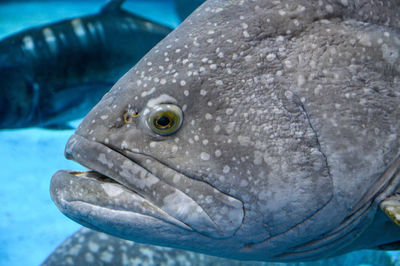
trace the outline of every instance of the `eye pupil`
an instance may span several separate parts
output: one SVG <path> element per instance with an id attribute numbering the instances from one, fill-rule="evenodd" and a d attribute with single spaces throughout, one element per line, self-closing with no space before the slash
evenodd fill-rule
<path id="1" fill-rule="evenodd" d="M 168 126 L 169 124 L 170 126 L 171 121 L 168 117 L 164 116 L 159 117 L 156 121 L 157 125 L 164 127 Z"/>
<path id="2" fill-rule="evenodd" d="M 170 104 L 162 104 L 154 106 L 151 110 L 150 108 L 150 112 L 147 111 L 144 116 L 146 120 L 148 127 L 155 133 L 162 136 L 166 136 L 171 135 L 175 133 L 180 129 L 182 122 L 183 114 L 181 110 L 178 106 Z"/>

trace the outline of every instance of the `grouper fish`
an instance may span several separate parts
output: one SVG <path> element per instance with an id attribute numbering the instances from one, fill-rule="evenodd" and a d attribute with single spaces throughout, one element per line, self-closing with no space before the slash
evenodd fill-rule
<path id="1" fill-rule="evenodd" d="M 128 240 L 178 248 L 234 259 L 284 262 L 314 260 L 362 249 L 383 248 L 400 249 L 400 30 L 400 1 L 337 1 L 209 0 L 202 5 L 122 77 L 89 113 L 66 144 L 65 156 L 89 168 L 89 172 L 59 171 L 53 176 L 50 189 L 52 199 L 65 215 L 85 226 Z"/>
<path id="2" fill-rule="evenodd" d="M 28 29 L 0 40 L 0 128 L 17 128 L 34 126 L 51 127 L 64 127 L 67 121 L 83 117 L 101 98 L 123 74 L 127 72 L 148 51 L 172 30 L 168 27 L 164 26 L 133 14 L 120 8 L 124 0 L 111 0 L 97 14 L 65 20 Z"/>

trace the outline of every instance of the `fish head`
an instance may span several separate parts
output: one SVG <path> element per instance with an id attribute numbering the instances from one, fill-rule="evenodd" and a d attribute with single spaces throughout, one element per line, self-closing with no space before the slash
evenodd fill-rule
<path id="1" fill-rule="evenodd" d="M 28 124 L 35 110 L 35 99 L 37 96 L 35 84 L 28 80 L 19 68 L 4 66 L 0 68 L 0 86 L 1 90 L 0 99 L 0 128 L 15 128 L 22 124 Z"/>
<path id="2" fill-rule="evenodd" d="M 66 145 L 65 155 L 95 172 L 81 173 L 62 171 L 55 174 L 51 184 L 52 198 L 63 213 L 86 226 L 134 241 L 164 245 L 229 257 L 254 258 L 265 255 L 251 245 L 288 231 L 305 221 L 330 200 L 332 191 L 324 156 L 319 152 L 316 137 L 301 106 L 301 101 L 287 91 L 265 86 L 267 81 L 258 83 L 254 80 L 263 78 L 249 55 L 240 54 L 241 40 L 234 45 L 234 36 L 207 22 L 208 15 L 197 22 L 195 17 L 186 22 L 150 51 L 140 62 L 121 78 L 85 118 Z M 200 22 L 203 26 L 192 33 L 192 25 Z"/>
<path id="3" fill-rule="evenodd" d="M 350 242 L 360 232 L 349 226 L 357 225 L 358 219 L 346 220 L 352 207 L 347 199 L 351 197 L 350 182 L 334 179 L 349 170 L 342 166 L 347 162 L 331 161 L 321 147 L 319 126 L 325 121 L 310 116 L 302 96 L 315 90 L 302 90 L 304 81 L 293 70 L 299 53 L 306 53 L 284 34 L 300 32 L 320 15 L 315 9 L 297 5 L 286 7 L 295 12 L 290 16 L 284 16 L 288 10 L 274 5 L 274 1 L 225 1 L 209 0 L 198 9 L 174 31 L 150 51 L 140 62 L 121 78 L 85 118 L 66 145 L 65 156 L 89 168 L 89 172 L 58 171 L 52 178 L 51 195 L 60 210 L 75 221 L 97 230 L 135 241 L 179 248 L 225 257 L 252 260 L 275 260 L 279 261 L 316 258 L 324 255 L 328 248 L 332 255 L 345 241 Z M 332 130 L 327 133 L 326 150 L 335 139 Z M 313 108 L 336 107 L 331 101 L 319 106 L 317 101 Z M 316 37 L 326 27 L 324 23 L 316 25 Z M 313 86 L 326 81 L 328 87 L 336 81 L 318 79 Z M 358 202 L 363 193 L 355 193 L 351 202 Z M 347 185 L 335 192 L 335 182 Z M 324 36 L 315 42 L 326 43 L 324 38 L 332 38 Z M 334 63 L 331 70 L 341 72 Z M 370 187 L 361 182 L 356 184 L 360 187 Z M 363 220 L 368 224 L 370 218 Z"/>

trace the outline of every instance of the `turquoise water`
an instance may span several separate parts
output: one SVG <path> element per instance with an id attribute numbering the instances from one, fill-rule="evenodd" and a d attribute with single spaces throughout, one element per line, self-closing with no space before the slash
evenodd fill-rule
<path id="1" fill-rule="evenodd" d="M 68 219 L 60 213 L 52 202 L 49 195 L 49 184 L 52 174 L 60 169 L 82 169 L 82 167 L 73 162 L 65 160 L 63 153 L 65 143 L 73 130 L 57 131 L 33 128 L 20 130 L 6 130 L 0 131 L 0 182 L 0 265 L 38 265 L 67 237 L 77 230 L 80 226 Z M 0 3 L 0 38 L 28 27 L 66 18 L 97 12 L 105 1 L 70 1 L 22 2 L 16 2 Z M 179 22 L 170 1 L 141 0 L 128 2 L 123 6 L 131 11 L 165 24 L 175 27 Z M 347 256 L 344 265 L 358 265 L 356 258 L 368 255 L 368 265 L 379 265 L 378 260 L 383 253 L 366 252 L 360 251 Z M 400 265 L 400 252 L 387 252 L 392 261 L 391 265 Z"/>

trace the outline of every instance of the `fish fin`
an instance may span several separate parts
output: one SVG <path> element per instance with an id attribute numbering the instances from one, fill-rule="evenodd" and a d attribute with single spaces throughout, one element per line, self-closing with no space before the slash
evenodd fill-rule
<path id="1" fill-rule="evenodd" d="M 100 12 L 101 13 L 106 13 L 117 12 L 121 10 L 121 7 L 125 0 L 109 0 L 102 8 Z"/>
<path id="2" fill-rule="evenodd" d="M 53 130 L 74 130 L 76 129 L 72 126 L 66 123 L 62 123 L 58 124 L 51 124 L 43 126 L 41 127 L 43 128 Z"/>
<path id="3" fill-rule="evenodd" d="M 384 212 L 396 225 L 400 226 L 400 194 L 395 194 L 391 196 L 390 196 L 382 201 L 379 205 L 380 207 Z"/>

